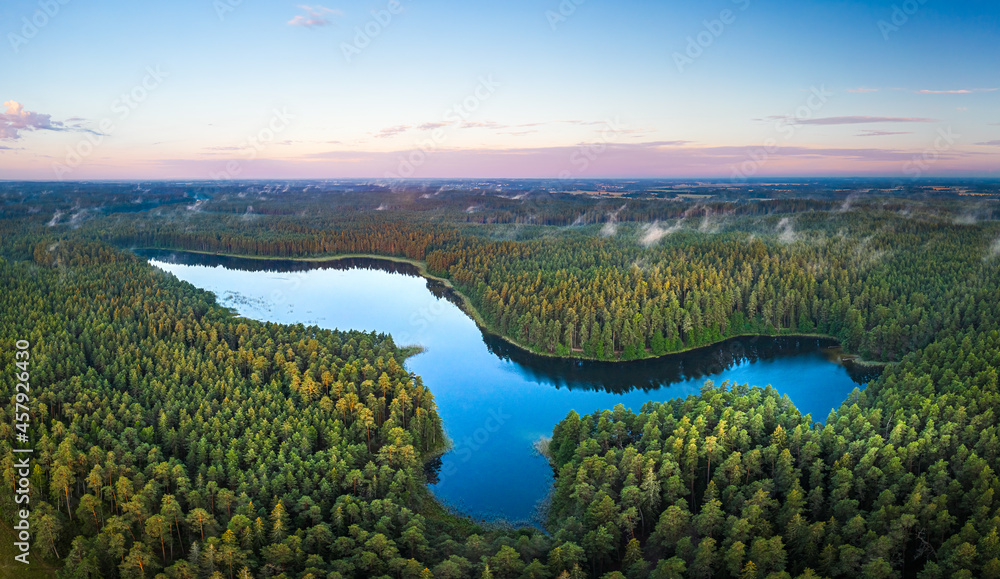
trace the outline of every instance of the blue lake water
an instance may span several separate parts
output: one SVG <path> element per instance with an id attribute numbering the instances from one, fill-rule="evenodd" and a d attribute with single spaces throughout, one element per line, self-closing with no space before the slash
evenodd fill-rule
<path id="1" fill-rule="evenodd" d="M 732 340 L 709 348 L 654 360 L 618 364 L 547 358 L 528 353 L 484 332 L 457 305 L 456 296 L 440 284 L 420 277 L 411 265 L 364 259 L 317 263 L 251 260 L 151 251 L 141 253 L 158 267 L 217 295 L 219 302 L 247 318 L 282 323 L 299 323 L 332 329 L 389 332 L 400 345 L 420 344 L 426 351 L 407 360 L 405 367 L 421 376 L 433 394 L 453 448 L 430 468 L 431 491 L 444 503 L 459 512 L 487 520 L 503 519 L 514 524 L 539 524 L 538 510 L 550 491 L 554 475 L 546 460 L 535 451 L 534 443 L 551 434 L 553 426 L 573 409 L 582 415 L 621 404 L 636 411 L 647 401 L 665 401 L 698 393 L 706 380 L 774 387 L 791 398 L 800 410 L 821 421 L 869 378 L 842 365 L 832 342 L 811 338 L 753 338 Z"/>

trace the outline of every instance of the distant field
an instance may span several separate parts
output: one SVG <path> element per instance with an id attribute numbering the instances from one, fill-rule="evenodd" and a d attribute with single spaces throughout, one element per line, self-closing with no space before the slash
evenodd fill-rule
<path id="1" fill-rule="evenodd" d="M 56 577 L 55 569 L 40 562 L 39 552 L 33 546 L 32 550 L 31 564 L 26 566 L 14 560 L 15 556 L 21 552 L 13 546 L 15 538 L 12 528 L 5 523 L 0 523 L 0 579 L 52 579 Z"/>
<path id="2" fill-rule="evenodd" d="M 562 193 L 572 195 L 592 195 L 616 197 L 625 195 L 632 192 L 630 191 L 613 191 L 591 190 L 574 190 L 562 192 Z"/>

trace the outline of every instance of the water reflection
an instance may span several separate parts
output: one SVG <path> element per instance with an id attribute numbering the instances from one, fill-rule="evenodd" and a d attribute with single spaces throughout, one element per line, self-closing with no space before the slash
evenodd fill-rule
<path id="1" fill-rule="evenodd" d="M 832 340 L 796 337 L 740 337 L 710 347 L 656 359 L 616 363 L 539 356 L 481 330 L 461 308 L 462 299 L 441 282 L 423 279 L 415 265 L 381 259 L 357 258 L 329 261 L 261 260 L 167 251 L 136 252 L 197 287 L 211 291 L 240 315 L 271 322 L 390 333 L 401 345 L 420 344 L 426 351 L 405 361 L 407 369 L 421 376 L 432 392 L 453 449 L 427 464 L 428 483 L 436 497 L 458 511 L 478 518 L 501 519 L 517 524 L 541 524 L 538 514 L 553 482 L 551 466 L 532 449 L 536 442 L 551 435 L 553 426 L 571 411 L 584 415 L 621 405 L 638 412 L 649 401 L 663 402 L 699 393 L 705 380 L 773 387 L 790 398 L 800 411 L 821 421 L 872 376 L 840 362 L 841 353 Z"/>
<path id="2" fill-rule="evenodd" d="M 879 368 L 854 363 L 850 358 L 843 358 L 838 342 L 830 338 L 791 336 L 757 336 L 732 338 L 706 347 L 656 358 L 625 362 L 609 362 L 542 356 L 524 349 L 495 334 L 482 330 L 484 342 L 490 353 L 501 359 L 518 365 L 526 375 L 535 381 L 571 390 L 581 389 L 623 394 L 636 389 L 649 392 L 687 381 L 706 379 L 745 363 L 796 357 L 821 352 L 828 361 L 842 364 L 856 383 L 863 386 L 879 375 Z M 419 268 L 410 263 L 384 259 L 360 257 L 321 261 L 243 258 L 186 252 L 147 249 L 134 251 L 142 257 L 173 264 L 206 266 L 253 272 L 298 272 L 316 270 L 369 270 L 422 278 Z M 435 297 L 447 300 L 463 310 L 465 301 L 448 286 L 438 280 L 426 279 L 427 288 Z"/>
<path id="3" fill-rule="evenodd" d="M 191 252 L 155 249 L 134 249 L 133 253 L 145 259 L 178 265 L 193 265 L 211 267 L 222 267 L 227 269 L 240 271 L 281 273 L 331 269 L 344 271 L 354 269 L 374 270 L 417 277 L 421 277 L 419 269 L 411 263 L 391 260 L 359 257 L 355 258 L 344 258 L 333 260 L 302 260 L 237 257 Z"/>
<path id="4" fill-rule="evenodd" d="M 620 394 L 636 389 L 649 392 L 683 382 L 708 378 L 745 363 L 795 357 L 818 352 L 831 361 L 840 362 L 840 349 L 837 340 L 824 338 L 784 336 L 780 337 L 742 337 L 734 338 L 706 347 L 656 358 L 625 362 L 607 362 L 546 357 L 533 354 L 495 335 L 484 333 L 484 340 L 491 352 L 502 359 L 517 363 L 536 380 L 550 383 L 559 388 L 597 390 Z M 858 366 L 845 364 L 854 381 L 862 386 L 870 380 L 870 374 Z"/>

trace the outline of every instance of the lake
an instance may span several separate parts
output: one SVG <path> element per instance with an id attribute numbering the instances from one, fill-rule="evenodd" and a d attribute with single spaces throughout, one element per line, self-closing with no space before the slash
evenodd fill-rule
<path id="1" fill-rule="evenodd" d="M 789 396 L 802 412 L 822 421 L 857 387 L 863 387 L 873 376 L 841 363 L 835 341 L 815 338 L 738 338 L 699 350 L 656 359 L 622 363 L 595 362 L 538 356 L 480 330 L 458 305 L 461 299 L 440 282 L 424 279 L 412 264 L 363 258 L 323 262 L 245 259 L 149 250 L 136 252 L 158 267 L 195 286 L 215 293 L 220 303 L 248 319 L 390 333 L 398 345 L 421 345 L 426 351 L 407 360 L 406 368 L 419 375 L 434 395 L 453 449 L 427 467 L 433 494 L 453 510 L 480 519 L 540 525 L 539 513 L 553 484 L 553 471 L 533 445 L 551 434 L 554 425 L 573 410 L 582 415 L 620 405 L 637 411 L 648 401 L 665 401 L 698 393 L 706 380 L 768 385 Z"/>

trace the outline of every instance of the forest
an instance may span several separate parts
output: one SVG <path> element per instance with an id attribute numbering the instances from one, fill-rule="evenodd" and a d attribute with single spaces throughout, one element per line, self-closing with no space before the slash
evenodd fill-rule
<path id="1" fill-rule="evenodd" d="M 34 473 L 32 522 L 35 549 L 66 578 L 586 578 L 1000 577 L 999 501 L 1000 235 L 997 203 L 939 198 L 805 198 L 695 202 L 657 199 L 610 199 L 543 193 L 509 196 L 472 191 L 323 191 L 307 187 L 163 185 L 140 193 L 122 186 L 80 185 L 73 190 L 8 184 L 0 192 L 0 365 L 5 377 L 15 375 L 14 342 L 32 343 Z M 242 256 L 295 258 L 367 253 L 413 259 L 466 295 L 483 328 L 539 354 L 621 361 L 669 354 L 742 334 L 830 335 L 868 361 L 888 364 L 880 378 L 825 417 L 803 416 L 787 398 L 759 385 L 706 383 L 699 396 L 567 417 L 554 427 L 547 453 L 557 477 L 545 530 L 482 524 L 449 512 L 428 493 L 424 464 L 449 448 L 430 385 L 404 369 L 408 351 L 387 335 L 261 323 L 236 317 L 206 293 L 159 271 L 128 251 L 137 248 L 181 249 Z M 1 512 L 7 524 L 14 520 L 13 403 L 0 407 Z M 4 379 L 4 398 L 14 400 L 13 383 Z"/>

